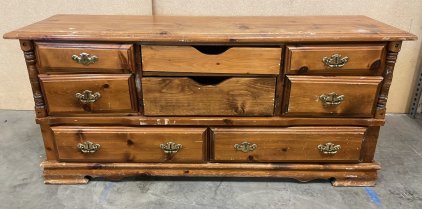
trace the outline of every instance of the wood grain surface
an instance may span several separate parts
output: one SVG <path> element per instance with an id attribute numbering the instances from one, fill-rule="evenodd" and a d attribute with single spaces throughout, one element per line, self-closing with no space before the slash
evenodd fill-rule
<path id="1" fill-rule="evenodd" d="M 27 40 L 20 40 L 20 46 L 22 51 L 23 51 L 27 68 L 29 78 L 33 96 L 35 107 L 34 107 L 36 115 L 37 118 L 46 117 L 47 115 L 47 109 L 45 103 L 44 95 L 43 95 L 39 79 L 38 78 L 39 72 L 36 65 L 37 61 L 37 58 L 35 54 L 34 45 L 33 41 Z"/>
<path id="2" fill-rule="evenodd" d="M 41 74 L 39 76 L 47 103 L 49 115 L 80 115 L 106 113 L 122 113 L 133 114 L 137 113 L 138 108 L 136 102 L 136 95 L 133 76 L 130 74 L 100 75 L 102 74 L 90 75 L 49 75 Z M 93 94 L 98 92 L 102 96 L 92 103 L 85 103 L 76 97 L 76 93 L 82 93 L 86 90 L 90 90 Z"/>
<path id="3" fill-rule="evenodd" d="M 287 78 L 287 87 L 285 92 L 284 111 L 283 116 L 288 116 L 295 117 L 299 116 L 312 117 L 373 117 L 381 81 L 384 79 L 379 76 L 368 77 L 348 76 L 288 76 Z M 319 97 L 323 94 L 327 96 L 334 91 L 338 96 L 343 95 L 346 97 L 339 105 L 330 105 L 323 102 Z"/>
<path id="4" fill-rule="evenodd" d="M 135 70 L 134 55 L 133 44 L 107 44 L 85 43 L 66 43 L 44 42 L 36 42 L 36 50 L 39 61 L 37 63 L 40 73 L 46 73 L 50 74 L 59 73 L 128 73 Z M 86 65 L 78 63 L 72 59 L 73 54 L 81 58 L 80 53 L 88 53 L 90 58 L 95 55 L 99 60 L 92 64 Z"/>
<path id="5" fill-rule="evenodd" d="M 276 47 L 272 48 L 266 47 L 222 47 L 218 54 L 207 54 L 207 50 L 209 51 L 221 48 L 214 46 L 205 46 L 201 47 L 202 51 L 190 46 L 155 46 L 142 45 L 142 63 L 144 72 L 166 72 L 189 73 L 220 73 L 243 74 L 270 74 L 277 75 L 280 69 L 281 51 L 281 47 Z"/>
<path id="6" fill-rule="evenodd" d="M 307 126 L 318 125 L 333 126 L 337 125 L 342 126 L 383 126 L 385 123 L 385 119 L 363 118 L 320 118 L 298 117 L 228 117 L 202 117 L 182 116 L 178 117 L 158 116 L 125 116 L 103 117 L 86 116 L 80 117 L 58 117 L 50 116 L 45 118 L 37 118 L 36 121 L 39 124 L 48 124 L 53 125 L 57 124 L 82 125 L 115 125 L 138 126 L 177 126 L 181 125 L 188 126 L 268 126 L 275 127 L 298 126 Z"/>
<path id="7" fill-rule="evenodd" d="M 55 161 L 44 161 L 41 165 L 44 169 L 45 184 L 86 184 L 90 180 L 86 177 L 104 177 L 114 180 L 119 180 L 126 177 L 137 176 L 187 176 L 216 177 L 270 177 L 293 178 L 302 182 L 306 182 L 315 179 L 325 179 L 336 178 L 332 182 L 333 186 L 375 186 L 375 180 L 377 177 L 377 172 L 381 167 L 376 163 L 342 164 L 288 163 L 215 163 L 193 164 L 165 163 L 63 163 Z"/>
<path id="8" fill-rule="evenodd" d="M 182 16 L 140 16 L 118 15 L 56 15 L 44 20 L 6 34 L 2 37 L 9 39 L 58 40 L 124 41 L 157 42 L 168 42 L 188 44 L 195 42 L 247 43 L 256 42 L 264 43 L 273 42 L 287 42 L 292 41 L 296 42 L 321 41 L 333 42 L 344 41 L 394 41 L 413 40 L 418 39 L 415 35 L 364 16 L 275 16 L 259 17 L 255 16 L 231 17 L 216 17 L 204 16 L 200 17 Z"/>
<path id="9" fill-rule="evenodd" d="M 305 162 L 315 161 L 320 162 L 341 161 L 352 161 L 357 162 L 359 158 L 362 141 L 366 128 L 356 127 L 320 127 L 301 127 L 279 128 L 212 128 L 211 137 L 211 162 L 286 162 L 290 161 Z M 342 146 L 336 154 L 324 154 L 318 149 L 318 145 L 324 145 L 329 142 Z M 241 145 L 244 141 L 252 144 L 256 144 L 257 148 L 248 152 L 239 151 L 234 148 L 235 143 Z"/>
<path id="10" fill-rule="evenodd" d="M 178 115 L 193 116 L 197 115 L 212 116 L 231 116 L 272 116 L 274 109 L 274 98 L 276 82 L 275 78 L 230 78 L 214 85 L 207 85 L 201 84 L 190 78 L 170 77 L 142 77 L 144 108 L 145 115 Z"/>
<path id="11" fill-rule="evenodd" d="M 344 44 L 326 45 L 322 44 L 318 45 L 305 45 L 307 44 L 289 45 L 286 46 L 286 61 L 285 74 L 301 74 L 305 75 L 309 74 L 320 75 L 382 75 L 384 67 L 385 48 L 386 44 L 384 41 L 383 43 L 369 44 Z M 333 54 L 338 54 L 342 56 L 341 58 L 348 57 L 348 62 L 344 64 L 344 66 L 340 68 L 332 68 L 326 65 L 322 60 L 325 57 L 331 58 Z"/>
<path id="12" fill-rule="evenodd" d="M 114 126 L 102 127 L 56 126 L 51 128 L 54 139 L 57 146 L 58 160 L 62 162 L 185 162 L 189 163 L 196 162 L 202 162 L 206 159 L 207 147 L 206 128 L 144 128 L 122 127 L 112 127 Z M 76 146 L 80 143 L 84 144 L 87 140 L 95 144 L 100 144 L 101 147 L 94 153 L 84 153 Z M 160 144 L 166 145 L 169 141 L 184 146 L 176 153 L 167 154 L 160 148 Z"/>

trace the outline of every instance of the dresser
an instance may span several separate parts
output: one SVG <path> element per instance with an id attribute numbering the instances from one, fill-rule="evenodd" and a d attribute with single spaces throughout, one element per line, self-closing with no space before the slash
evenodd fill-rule
<path id="1" fill-rule="evenodd" d="M 26 63 L 35 104 L 36 122 L 40 126 L 47 156 L 42 165 L 46 184 L 83 184 L 96 177 L 104 177 L 113 180 L 134 176 L 272 177 L 293 178 L 303 182 L 315 179 L 330 179 L 334 186 L 374 186 L 380 165 L 373 161 L 380 128 L 385 122 L 386 104 L 396 61 L 403 41 L 418 39 L 414 35 L 364 16 L 242 17 L 126 16 L 73 15 L 58 15 L 3 35 L 7 39 L 19 39 Z"/>

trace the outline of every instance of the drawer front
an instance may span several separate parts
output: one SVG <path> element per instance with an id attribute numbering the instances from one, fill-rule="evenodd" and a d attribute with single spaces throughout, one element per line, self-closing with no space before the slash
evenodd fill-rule
<path id="1" fill-rule="evenodd" d="M 54 138 L 57 148 L 58 160 L 66 162 L 188 162 L 204 162 L 206 159 L 206 128 L 152 128 L 122 127 L 79 127 L 60 126 L 52 128 Z M 93 143 L 90 147 L 88 142 Z M 169 145 L 174 142 L 174 145 Z"/>
<path id="2" fill-rule="evenodd" d="M 301 45 L 297 46 L 291 45 L 286 45 L 286 50 L 287 54 L 286 59 L 285 74 L 303 74 L 326 75 L 330 74 L 335 75 L 382 75 L 384 67 L 385 47 L 385 43 L 381 43 L 379 44 L 351 45 Z M 338 56 L 333 56 L 337 54 Z"/>
<path id="3" fill-rule="evenodd" d="M 192 116 L 196 115 L 209 116 L 272 116 L 274 111 L 275 78 L 230 78 L 213 85 L 209 85 L 201 84 L 191 78 L 163 77 L 142 77 L 143 92 L 144 110 L 145 115 L 171 115 Z"/>
<path id="4" fill-rule="evenodd" d="M 366 128 L 356 127 L 292 127 L 288 128 L 212 128 L 211 137 L 211 161 L 220 162 L 276 162 L 299 161 L 307 162 L 312 161 L 324 162 L 333 161 L 358 161 L 360 154 L 362 142 Z M 331 147 L 328 143 L 332 143 Z"/>
<path id="5" fill-rule="evenodd" d="M 92 44 L 70 43 L 60 43 L 36 42 L 37 59 L 37 63 L 40 73 L 52 74 L 57 73 L 127 73 L 133 71 L 135 68 L 133 44 Z M 79 62 L 75 60 L 85 58 Z M 87 56 L 80 54 L 87 53 Z"/>
<path id="6" fill-rule="evenodd" d="M 286 89 L 284 97 L 283 116 L 321 117 L 373 117 L 374 113 L 380 85 L 383 77 L 372 77 L 338 76 L 334 77 L 312 76 L 287 76 Z"/>
<path id="7" fill-rule="evenodd" d="M 129 74 L 103 75 L 97 75 L 38 75 L 41 81 L 41 85 L 43 90 L 48 108 L 49 115 L 61 115 L 84 114 L 113 113 L 137 113 L 136 93 L 135 90 L 134 78 Z"/>
<path id="8" fill-rule="evenodd" d="M 142 60 L 143 72 L 167 72 L 190 73 L 219 73 L 242 74 L 279 74 L 280 68 L 281 53 L 282 49 L 279 47 L 274 48 L 254 47 L 238 47 L 224 48 L 209 46 L 203 46 L 195 48 L 190 46 L 148 46 L 142 45 Z"/>

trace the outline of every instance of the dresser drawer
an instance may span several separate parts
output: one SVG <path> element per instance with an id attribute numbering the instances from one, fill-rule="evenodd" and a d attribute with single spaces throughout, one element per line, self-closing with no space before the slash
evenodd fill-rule
<path id="1" fill-rule="evenodd" d="M 59 161 L 70 162 L 184 162 L 188 163 L 192 162 L 202 162 L 206 160 L 206 128 L 149 128 L 121 127 L 80 127 L 59 126 L 52 127 L 53 135 L 57 148 L 57 154 Z"/>
<path id="2" fill-rule="evenodd" d="M 291 127 L 287 128 L 212 128 L 211 137 L 211 161 L 218 162 L 276 162 L 299 161 L 303 162 L 312 161 L 324 162 L 333 161 L 358 161 L 360 154 L 362 142 L 366 128 L 356 127 Z"/>
<path id="3" fill-rule="evenodd" d="M 57 73 L 127 73 L 135 70 L 133 44 L 116 44 L 72 43 L 60 43 L 40 42 L 36 42 L 37 59 L 37 63 L 40 73 L 52 74 Z M 86 55 L 81 53 L 85 53 L 89 55 Z M 77 61 L 79 57 L 81 60 Z"/>
<path id="4" fill-rule="evenodd" d="M 286 45 L 286 59 L 285 74 L 300 74 L 329 75 L 327 74 L 336 75 L 382 75 L 384 66 L 385 48 L 386 43 L 381 43 L 377 44 L 352 44 L 330 45 Z"/>
<path id="5" fill-rule="evenodd" d="M 199 46 L 195 47 L 189 46 L 150 46 L 142 45 L 142 58 L 143 72 L 166 72 L 189 73 L 219 73 L 242 74 L 271 74 L 275 75 L 279 74 L 280 68 L 281 53 L 282 49 L 279 47 L 237 47 L 215 46 Z"/>
<path id="6" fill-rule="evenodd" d="M 333 77 L 325 76 L 287 76 L 286 86 L 286 91 L 284 95 L 283 116 L 323 117 L 373 117 L 381 81 L 384 79 L 381 77 L 375 77 L 339 76 Z"/>
<path id="7" fill-rule="evenodd" d="M 41 85 L 44 93 L 49 115 L 63 115 L 86 114 L 111 113 L 136 113 L 137 109 L 136 94 L 135 89 L 134 78 L 129 74 L 103 75 L 98 74 L 96 75 L 39 75 L 39 79 L 41 80 Z"/>
<path id="8" fill-rule="evenodd" d="M 216 78 L 207 77 L 194 80 L 193 78 L 165 77 L 142 77 L 143 92 L 144 110 L 145 115 L 171 115 L 192 116 L 196 115 L 207 116 L 272 116 L 274 111 L 274 101 L 276 78 L 229 78 L 225 80 L 221 80 L 217 83 L 212 84 L 206 83 Z M 200 80 L 203 84 L 197 82 Z"/>

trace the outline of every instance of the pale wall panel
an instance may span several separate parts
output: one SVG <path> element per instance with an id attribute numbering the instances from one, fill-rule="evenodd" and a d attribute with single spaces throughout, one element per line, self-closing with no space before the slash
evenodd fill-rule
<path id="1" fill-rule="evenodd" d="M 180 0 L 176 1 L 168 0 L 153 0 L 153 15 L 184 15 L 188 16 L 192 15 L 227 16 L 261 16 L 298 15 L 364 15 L 401 29 L 415 34 L 419 37 L 419 41 L 407 42 L 404 43 L 396 65 L 393 83 L 390 91 L 387 109 L 389 113 L 404 113 L 409 111 L 410 101 L 414 92 L 414 87 L 421 64 L 422 54 L 421 50 L 422 28 L 422 0 L 347 0 L 349 1 L 341 0 Z"/>
<path id="2" fill-rule="evenodd" d="M 64 1 L 60 0 L 37 0 L 39 1 L 28 0 L 10 1 L 2 0 L 0 10 L 0 33 L 2 38 L 4 33 L 17 29 L 41 20 L 56 14 L 113 14 L 120 15 L 124 14 L 137 15 L 152 15 L 152 10 L 151 0 L 128 0 L 124 1 L 108 0 L 68 0 Z M 24 59 L 23 53 L 20 49 L 19 40 L 5 40 L 1 38 L 0 41 L 0 109 L 32 110 L 34 106 L 31 89 Z"/>

